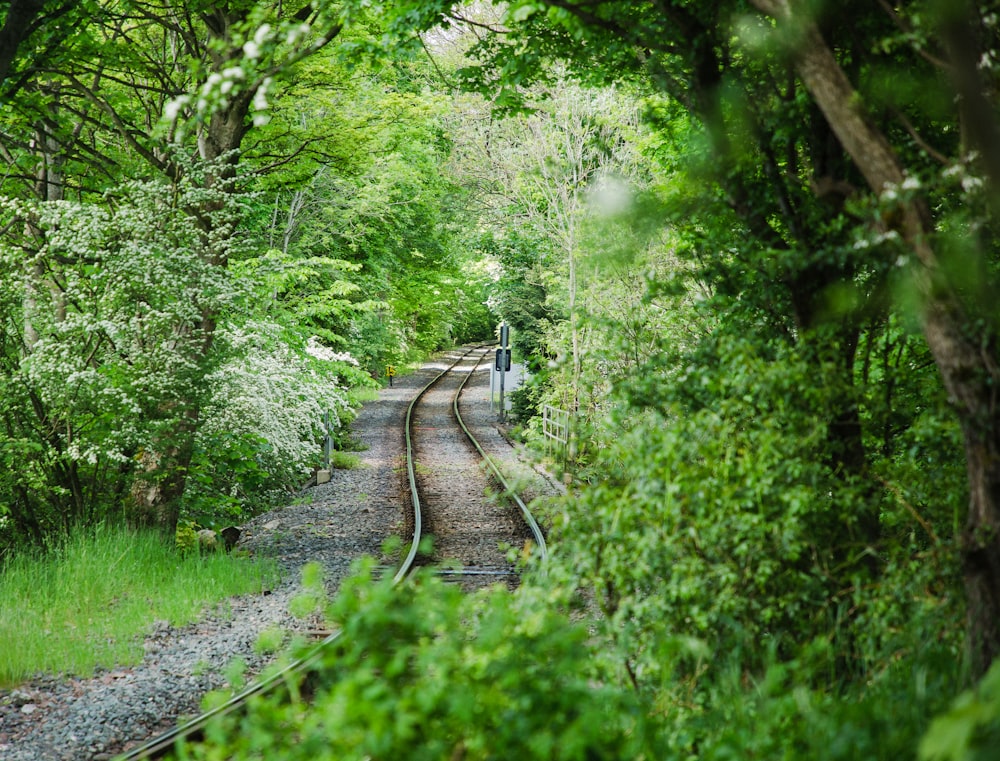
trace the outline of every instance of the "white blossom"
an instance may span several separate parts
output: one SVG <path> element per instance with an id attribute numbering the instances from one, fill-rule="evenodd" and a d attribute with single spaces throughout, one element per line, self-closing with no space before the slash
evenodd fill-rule
<path id="1" fill-rule="evenodd" d="M 970 193 L 980 189 L 984 185 L 982 178 L 970 175 L 962 176 L 961 183 L 962 187 L 965 192 Z"/>
<path id="2" fill-rule="evenodd" d="M 182 95 L 166 103 L 164 107 L 164 117 L 169 121 L 174 121 L 178 116 L 182 108 L 190 103 L 190 97 L 187 95 Z"/>
<path id="3" fill-rule="evenodd" d="M 291 46 L 295 45 L 301 37 L 308 35 L 312 28 L 307 24 L 303 23 L 292 27 L 287 31 L 286 40 L 287 44 Z"/>
<path id="4" fill-rule="evenodd" d="M 268 95 L 268 90 L 272 82 L 272 78 L 268 77 L 262 81 L 255 94 L 252 105 L 254 111 L 253 120 L 254 126 L 263 126 L 269 121 L 270 117 L 266 112 L 269 108 Z"/>
<path id="5" fill-rule="evenodd" d="M 348 352 L 337 352 L 330 348 L 320 344 L 318 337 L 312 336 L 307 340 L 306 352 L 310 355 L 320 360 L 345 362 L 354 366 L 359 366 L 359 362 Z"/>
<path id="6" fill-rule="evenodd" d="M 316 455 L 324 417 L 331 414 L 335 427 L 339 425 L 340 414 L 348 405 L 346 394 L 333 377 L 316 373 L 280 339 L 280 327 L 259 321 L 241 327 L 229 326 L 218 337 L 232 348 L 231 360 L 207 378 L 214 395 L 205 412 L 204 437 L 221 432 L 259 436 L 268 443 L 270 467 L 290 467 L 304 469 Z M 330 352 L 337 360 L 344 355 Z M 326 349 L 311 341 L 317 349 Z"/>
<path id="7" fill-rule="evenodd" d="M 268 90 L 273 80 L 269 77 L 264 79 L 256 91 L 253 103 L 253 108 L 258 111 L 263 111 L 269 108 L 268 98 Z"/>

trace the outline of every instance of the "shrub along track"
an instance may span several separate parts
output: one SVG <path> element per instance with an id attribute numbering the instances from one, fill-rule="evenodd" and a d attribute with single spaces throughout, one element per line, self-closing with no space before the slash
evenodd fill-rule
<path id="1" fill-rule="evenodd" d="M 482 387 L 482 371 L 474 371 L 485 354 L 480 350 L 474 359 L 462 362 L 462 354 L 450 353 L 413 375 L 397 378 L 393 388 L 384 389 L 378 402 L 366 406 L 352 428 L 368 449 L 361 453 L 363 468 L 334 473 L 332 482 L 310 490 L 312 498 L 263 515 L 246 525 L 240 545 L 251 552 L 277 555 L 289 573 L 287 587 L 250 600 L 255 620 L 247 630 L 239 619 L 211 618 L 209 628 L 223 630 L 210 642 L 243 640 L 244 648 L 222 653 L 201 637 L 206 622 L 180 630 L 159 631 L 152 648 L 168 656 L 166 660 L 100 674 L 92 680 L 73 680 L 70 688 L 57 688 L 58 679 L 43 680 L 21 692 L 34 702 L 7 705 L 0 712 L 0 754 L 5 760 L 107 758 L 125 749 L 124 759 L 157 758 L 166 755 L 179 737 L 197 734 L 207 717 L 199 717 L 136 748 L 134 738 L 161 732 L 183 713 L 191 714 L 201 692 L 221 686 L 203 674 L 193 681 L 192 673 L 207 671 L 218 674 L 233 655 L 252 661 L 253 633 L 278 623 L 288 626 L 287 601 L 302 563 L 319 559 L 333 588 L 344 578 L 353 557 L 378 554 L 381 543 L 396 527 L 409 537 L 416 521 L 401 509 L 418 490 L 405 482 L 406 471 L 423 474 L 439 466 L 427 457 L 442 458 L 450 486 L 429 486 L 440 492 L 476 481 L 476 486 L 464 489 L 460 509 L 442 508 L 438 497 L 425 501 L 428 522 L 438 536 L 436 556 L 453 558 L 469 568 L 459 576 L 466 587 L 513 579 L 512 569 L 496 546 L 499 541 L 520 547 L 532 533 L 514 520 L 515 508 L 487 507 L 485 478 L 453 424 L 445 419 L 438 393 L 427 389 L 437 374 L 452 390 L 443 392 L 457 413 L 459 405 L 449 364 L 457 364 L 462 382 L 478 376 L 478 406 L 463 411 L 478 419 L 478 433 L 491 439 L 485 449 L 508 460 L 510 449 L 484 421 L 485 394 Z M 412 413 L 414 396 L 427 391 L 428 404 L 416 413 L 421 464 L 403 467 L 403 420 Z M 214 713 L 235 711 L 243 701 L 281 678 L 255 683 Z M 448 427 L 450 444 L 438 441 L 434 454 L 426 449 L 425 434 Z M 471 529 L 448 526 L 448 514 L 470 520 Z M 42 704 L 30 717 L 20 715 L 22 706 Z M 336 635 L 330 635 L 311 652 L 315 658 Z M 488 540 L 479 540 L 475 533 L 488 525 L 491 532 Z M 185 656 L 174 657 L 178 642 L 185 643 Z M 459 450 L 467 465 L 460 470 L 454 450 Z M 236 617 L 245 609 L 240 601 L 232 602 Z M 179 684 L 195 681 L 194 688 L 179 689 Z M 135 684 L 142 689 L 118 689 Z"/>

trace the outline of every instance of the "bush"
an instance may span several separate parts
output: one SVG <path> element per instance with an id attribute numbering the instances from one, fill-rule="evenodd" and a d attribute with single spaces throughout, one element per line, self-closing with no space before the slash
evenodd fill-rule
<path id="1" fill-rule="evenodd" d="M 329 611 L 344 632 L 325 652 L 308 677 L 313 693 L 312 706 L 302 705 L 300 680 L 281 693 L 255 698 L 245 718 L 222 718 L 208 730 L 208 744 L 187 751 L 195 759 L 281 758 L 285 761 L 406 757 L 410 759 L 617 759 L 655 757 L 644 710 L 635 695 L 606 682 L 594 669 L 586 628 L 543 606 L 527 606 L 516 596 L 501 590 L 467 598 L 456 588 L 424 575 L 395 588 L 390 580 L 372 581 L 370 561 L 360 573 L 345 583 Z"/>
<path id="2" fill-rule="evenodd" d="M 947 711 L 936 717 L 921 742 L 919 750 L 920 761 L 986 761 L 997 758 L 997 750 L 1000 746 L 1000 660 L 996 660 L 976 688 L 964 692 L 955 699 Z"/>
<path id="3" fill-rule="evenodd" d="M 340 430 L 342 418 L 350 416 L 348 392 L 338 381 L 338 368 L 345 363 L 313 358 L 292 348 L 282 337 L 280 325 L 257 321 L 240 327 L 229 326 L 220 330 L 218 340 L 225 348 L 227 359 L 206 379 L 212 393 L 203 411 L 204 422 L 198 432 L 195 455 L 185 496 L 185 514 L 206 526 L 231 523 L 247 511 L 261 508 L 285 498 L 307 480 L 310 469 L 320 461 L 324 418 L 329 412 L 334 429 Z"/>

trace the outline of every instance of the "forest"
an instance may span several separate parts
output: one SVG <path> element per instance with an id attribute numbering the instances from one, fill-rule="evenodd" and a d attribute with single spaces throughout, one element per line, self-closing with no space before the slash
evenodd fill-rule
<path id="1" fill-rule="evenodd" d="M 429 584 L 409 598 L 362 576 L 330 605 L 356 636 L 329 668 L 339 676 L 328 697 L 333 729 L 276 704 L 259 708 L 260 732 L 294 731 L 302 758 L 335 758 L 388 757 L 400 735 L 425 732 L 425 758 L 993 759 L 1000 748 L 1000 207 L 1000 8 L 988 0 L 513 0 L 503 3 L 424 0 L 8 0 L 0 23 L 0 562 L 89 526 L 119 523 L 172 538 L 187 526 L 227 526 L 285 501 L 317 463 L 324 434 L 347 447 L 351 417 L 394 366 L 416 362 L 443 347 L 490 338 L 504 321 L 531 380 L 513 395 L 514 434 L 542 452 L 541 411 L 546 404 L 568 414 L 573 434 L 561 458 L 568 494 L 542 507 L 554 551 L 517 592 L 467 600 Z M 367 689 L 373 673 L 397 680 L 398 693 Z M 375 722 L 382 744 L 360 747 Z M 406 690 L 442 682 L 419 700 Z M 471 704 L 498 724 L 477 725 Z M 430 668 L 393 670 L 406 658 Z M 378 650 L 391 630 L 396 652 Z"/>

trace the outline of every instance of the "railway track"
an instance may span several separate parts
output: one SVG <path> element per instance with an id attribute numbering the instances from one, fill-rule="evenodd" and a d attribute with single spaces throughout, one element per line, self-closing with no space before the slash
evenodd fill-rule
<path id="1" fill-rule="evenodd" d="M 516 569 L 506 556 L 503 546 L 520 548 L 529 542 L 542 553 L 546 552 L 544 537 L 533 517 L 478 441 L 461 415 L 460 394 L 492 349 L 477 347 L 462 354 L 420 391 L 410 404 L 407 415 L 407 458 L 413 516 L 409 553 L 395 575 L 398 582 L 416 565 L 436 564 L 449 577 L 460 581 L 465 589 L 481 587 L 502 579 L 510 585 L 516 584 Z M 418 548 L 426 535 L 432 537 L 434 552 L 431 557 L 420 557 Z M 501 492 L 507 504 L 494 504 L 484 497 L 492 488 Z"/>
<path id="2" fill-rule="evenodd" d="M 502 581 L 513 587 L 517 580 L 516 570 L 501 547 L 513 546 L 545 556 L 546 548 L 544 536 L 533 516 L 462 418 L 461 393 L 492 348 L 481 346 L 461 351 L 414 396 L 407 409 L 405 421 L 406 462 L 411 507 L 403 528 L 409 536 L 407 553 L 393 575 L 394 583 L 400 583 L 418 567 L 442 563 L 434 572 L 458 581 L 466 590 Z M 237 712 L 251 697 L 285 683 L 294 672 L 306 673 L 341 634 L 334 631 L 319 642 L 302 657 L 264 679 L 252 684 L 225 703 L 118 757 L 118 761 L 164 758 L 181 742 L 198 739 L 209 722 L 220 716 Z M 431 556 L 420 555 L 424 537 L 432 535 L 435 551 Z M 502 495 L 505 507 L 486 496 L 491 489 Z"/>

